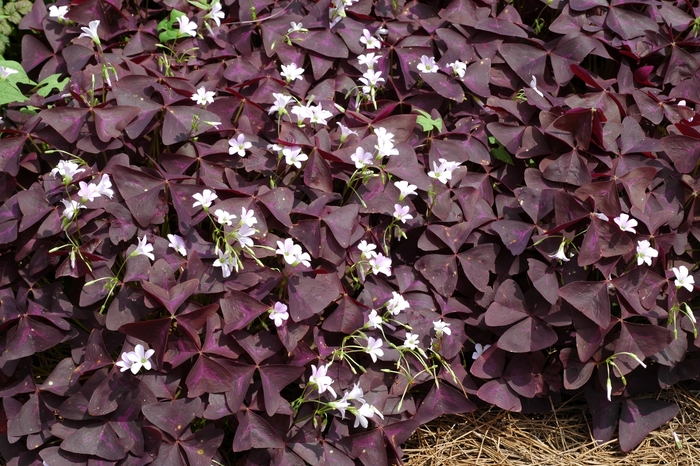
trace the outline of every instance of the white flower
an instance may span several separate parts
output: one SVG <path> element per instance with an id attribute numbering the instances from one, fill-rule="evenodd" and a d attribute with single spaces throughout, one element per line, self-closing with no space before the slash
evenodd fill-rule
<path id="1" fill-rule="evenodd" d="M 105 196 L 112 199 L 114 193 L 112 189 L 111 190 L 112 185 L 108 174 L 103 174 L 101 179 L 97 186 L 97 190 L 100 195 Z"/>
<path id="2" fill-rule="evenodd" d="M 679 106 L 687 106 L 685 100 L 681 100 L 676 104 Z"/>
<path id="3" fill-rule="evenodd" d="M 310 123 L 315 124 L 323 125 L 327 125 L 327 120 L 333 117 L 333 113 L 322 108 L 321 103 L 311 108 L 311 114 Z"/>
<path id="4" fill-rule="evenodd" d="M 387 143 L 392 144 L 394 143 L 393 139 L 395 134 L 389 132 L 383 127 L 379 127 L 374 129 L 374 133 L 378 140 L 378 144 L 383 144 Z"/>
<path id="5" fill-rule="evenodd" d="M 100 20 L 89 21 L 89 27 L 81 27 L 82 33 L 77 37 L 80 38 L 86 37 L 91 39 L 98 45 L 100 45 L 100 39 L 98 35 L 98 31 L 97 30 L 100 23 Z"/>
<path id="6" fill-rule="evenodd" d="M 152 348 L 146 351 L 143 345 L 137 344 L 133 352 L 126 352 L 122 353 L 121 358 L 122 360 L 117 362 L 115 365 L 120 367 L 122 373 L 129 368 L 134 375 L 138 373 L 142 367 L 149 371 L 152 367 L 149 358 L 156 352 Z"/>
<path id="7" fill-rule="evenodd" d="M 379 143 L 374 146 L 378 153 L 377 157 L 379 158 L 387 156 L 399 155 L 399 151 L 394 146 L 392 142 L 386 141 L 379 141 Z"/>
<path id="8" fill-rule="evenodd" d="M 658 257 L 658 251 L 651 247 L 650 241 L 644 240 L 640 240 L 636 248 L 637 253 L 636 256 L 638 265 L 645 263 L 649 266 L 653 265 L 652 264 L 652 258 Z"/>
<path id="9" fill-rule="evenodd" d="M 672 270 L 676 277 L 676 279 L 674 283 L 677 289 L 684 288 L 691 292 L 693 291 L 694 279 L 693 275 L 689 275 L 689 271 L 687 267 L 682 265 L 678 268 L 674 267 Z"/>
<path id="10" fill-rule="evenodd" d="M 373 309 L 368 316 L 368 320 L 366 324 L 365 324 L 368 328 L 377 329 L 381 329 L 383 323 L 383 319 L 382 317 L 378 315 L 377 311 Z"/>
<path id="11" fill-rule="evenodd" d="M 447 323 L 442 320 L 438 320 L 433 322 L 434 329 L 435 331 L 437 336 L 440 337 L 444 334 L 449 335 L 451 335 L 451 329 L 449 328 L 451 324 Z"/>
<path id="12" fill-rule="evenodd" d="M 381 253 L 378 253 L 369 259 L 369 264 L 372 269 L 373 274 L 378 275 L 379 273 L 383 273 L 388 276 L 391 276 L 391 268 L 392 260 Z"/>
<path id="13" fill-rule="evenodd" d="M 440 163 L 439 167 L 435 162 L 433 162 L 434 170 L 429 172 L 428 171 L 428 176 L 435 179 L 438 179 L 441 183 L 446 184 L 450 179 L 451 181 L 453 171 L 460 165 L 458 162 L 449 162 L 443 158 L 438 159 Z"/>
<path id="14" fill-rule="evenodd" d="M 18 73 L 18 72 L 19 71 L 9 67 L 0 66 L 0 76 L 3 80 L 8 78 L 10 75 Z"/>
<path id="15" fill-rule="evenodd" d="M 255 216 L 255 212 L 252 209 L 248 210 L 244 207 L 242 207 L 241 216 L 239 224 L 244 224 L 249 227 L 254 227 L 252 226 L 258 223 L 258 222 Z"/>
<path id="16" fill-rule="evenodd" d="M 359 134 L 355 131 L 350 129 L 339 122 L 336 122 L 340 129 L 341 131 L 340 143 L 344 143 L 351 133 L 357 136 Z"/>
<path id="17" fill-rule="evenodd" d="M 272 113 L 276 112 L 280 115 L 287 114 L 286 107 L 291 101 L 293 97 L 280 93 L 273 93 L 273 97 L 275 98 L 275 102 L 268 112 L 268 114 L 272 114 Z"/>
<path id="18" fill-rule="evenodd" d="M 399 197 L 399 201 L 402 201 L 406 197 L 410 195 L 417 195 L 416 191 L 417 187 L 416 185 L 410 184 L 406 181 L 396 181 L 394 183 L 395 187 L 399 189 L 400 193 Z"/>
<path id="19" fill-rule="evenodd" d="M 439 70 L 439 68 L 435 61 L 435 57 L 429 57 L 424 54 L 421 58 L 420 62 L 417 66 L 418 70 L 425 73 L 437 73 Z"/>
<path id="20" fill-rule="evenodd" d="M 346 411 L 346 409 L 351 406 L 350 405 L 349 401 L 346 400 L 345 396 L 339 400 L 335 401 L 331 401 L 326 404 L 332 409 L 337 409 L 341 414 L 341 419 L 344 419 Z"/>
<path id="21" fill-rule="evenodd" d="M 364 402 L 358 410 L 352 410 L 355 415 L 356 419 L 353 427 L 357 428 L 359 424 L 364 428 L 368 428 L 368 419 L 373 417 L 375 413 L 379 415 L 383 420 L 383 415 L 373 406 Z"/>
<path id="22" fill-rule="evenodd" d="M 358 383 L 354 383 L 353 387 L 350 391 L 345 393 L 343 398 L 349 401 L 356 400 L 362 403 L 365 403 L 363 390 L 360 387 Z"/>
<path id="23" fill-rule="evenodd" d="M 368 166 L 372 165 L 373 157 L 371 153 L 365 151 L 362 147 L 358 147 L 355 152 L 350 158 L 354 162 L 357 169 L 362 169 Z"/>
<path id="24" fill-rule="evenodd" d="M 193 37 L 197 36 L 197 29 L 198 27 L 195 21 L 191 21 L 187 16 L 183 15 L 177 18 L 179 26 L 180 33 L 186 35 Z"/>
<path id="25" fill-rule="evenodd" d="M 387 302 L 386 306 L 389 313 L 395 316 L 399 314 L 402 311 L 409 308 L 410 306 L 409 302 L 400 294 L 396 292 L 392 292 L 392 298 Z"/>
<path id="26" fill-rule="evenodd" d="M 79 164 L 69 161 L 60 160 L 54 169 L 52 169 L 51 174 L 55 177 L 59 175 L 63 178 L 63 183 L 68 184 L 72 182 L 74 176 L 81 172 L 85 172 L 85 168 L 79 168 Z"/>
<path id="27" fill-rule="evenodd" d="M 210 103 L 213 103 L 214 101 L 215 92 L 211 91 L 207 91 L 204 86 L 201 86 L 196 93 L 192 94 L 191 99 L 199 105 L 204 106 Z"/>
<path id="28" fill-rule="evenodd" d="M 308 106 L 300 105 L 296 105 L 292 108 L 291 113 L 297 116 L 297 123 L 302 124 L 305 120 L 313 118 L 314 114 L 312 109 Z"/>
<path id="29" fill-rule="evenodd" d="M 415 334 L 408 332 L 407 331 L 404 343 L 402 347 L 407 349 L 410 350 L 414 350 L 418 349 L 419 337 L 417 334 Z"/>
<path id="30" fill-rule="evenodd" d="M 236 267 L 236 258 L 228 250 L 225 254 L 220 250 L 217 251 L 219 257 L 212 265 L 216 267 L 221 267 L 223 277 L 228 278 Z"/>
<path id="31" fill-rule="evenodd" d="M 287 238 L 284 242 L 280 241 L 277 241 L 278 248 L 275 253 L 282 255 L 286 263 L 295 268 L 300 263 L 306 266 L 310 266 L 310 257 L 308 253 L 302 252 L 301 246 L 295 244 L 291 238 Z"/>
<path id="32" fill-rule="evenodd" d="M 368 94 L 372 91 L 373 88 L 377 86 L 381 82 L 385 82 L 385 79 L 381 77 L 382 73 L 381 71 L 374 71 L 370 69 L 365 72 L 361 78 L 358 80 L 364 85 L 362 89 L 363 93 Z"/>
<path id="33" fill-rule="evenodd" d="M 291 147 L 285 147 L 282 152 L 285 158 L 286 164 L 290 166 L 294 165 L 297 169 L 301 168 L 301 163 L 308 160 L 308 156 L 301 151 L 301 147 L 297 146 L 293 146 Z"/>
<path id="34" fill-rule="evenodd" d="M 69 10 L 69 6 L 63 6 L 49 5 L 49 17 L 56 18 L 60 21 L 67 21 L 67 18 L 65 16 Z"/>
<path id="35" fill-rule="evenodd" d="M 472 359 L 475 360 L 479 358 L 491 345 L 489 344 L 482 346 L 482 344 L 480 343 L 476 343 L 475 346 L 475 350 L 472 355 Z"/>
<path id="36" fill-rule="evenodd" d="M 133 257 L 141 255 L 145 255 L 147 257 L 152 261 L 156 259 L 152 253 L 154 249 L 153 245 L 149 244 L 147 241 L 146 235 L 141 239 L 137 238 L 138 244 L 135 250 L 131 253 L 129 257 Z"/>
<path id="37" fill-rule="evenodd" d="M 384 351 L 382 349 L 383 342 L 381 338 L 377 339 L 370 336 L 367 340 L 367 346 L 364 347 L 364 352 L 368 353 L 372 359 L 373 362 L 377 362 L 377 357 L 381 357 L 384 355 Z"/>
<path id="38" fill-rule="evenodd" d="M 314 365 L 311 366 L 312 370 L 312 374 L 309 378 L 309 384 L 317 387 L 319 395 L 328 390 L 329 393 L 331 393 L 334 399 L 338 397 L 335 391 L 331 386 L 334 382 L 332 378 L 326 374 L 331 364 L 330 363 L 324 366 L 320 365 L 318 368 Z"/>
<path id="39" fill-rule="evenodd" d="M 395 204 L 395 210 L 392 216 L 398 221 L 400 221 L 405 224 L 407 220 L 413 219 L 412 215 L 408 213 L 411 207 L 407 206 L 402 206 L 399 204 Z"/>
<path id="40" fill-rule="evenodd" d="M 601 220 L 606 221 L 606 222 L 610 220 L 609 219 L 604 213 L 594 213 L 592 214 Z"/>
<path id="41" fill-rule="evenodd" d="M 217 1 L 211 5 L 211 11 L 205 15 L 204 19 L 213 19 L 218 27 L 221 25 L 221 20 L 225 19 L 225 14 L 222 10 L 221 3 Z"/>
<path id="42" fill-rule="evenodd" d="M 635 227 L 638 225 L 638 222 L 627 214 L 621 213 L 619 217 L 614 218 L 614 221 L 619 227 L 622 231 L 628 231 L 632 233 L 636 233 Z"/>
<path id="43" fill-rule="evenodd" d="M 236 216 L 226 211 L 221 209 L 217 209 L 214 214 L 217 218 L 217 222 L 222 225 L 226 225 L 231 226 Z"/>
<path id="44" fill-rule="evenodd" d="M 232 138 L 228 141 L 230 146 L 229 149 L 229 154 L 232 155 L 237 153 L 240 157 L 245 157 L 246 153 L 246 150 L 252 147 L 252 143 L 247 141 L 244 134 L 239 134 L 237 138 Z"/>
<path id="45" fill-rule="evenodd" d="M 377 254 L 373 251 L 376 249 L 376 245 L 369 243 L 365 240 L 363 240 L 359 243 L 358 248 L 361 252 L 361 259 L 368 259 L 375 256 Z"/>
<path id="46" fill-rule="evenodd" d="M 290 34 L 294 32 L 304 32 L 308 31 L 307 29 L 303 27 L 303 23 L 290 22 L 290 26 L 292 26 L 288 29 L 287 33 Z"/>
<path id="47" fill-rule="evenodd" d="M 537 87 L 537 81 L 535 76 L 533 75 L 530 83 L 530 87 L 541 97 L 544 97 L 544 95 Z"/>
<path id="48" fill-rule="evenodd" d="M 96 198 L 101 196 L 97 185 L 92 183 L 87 183 L 83 181 L 80 181 L 78 195 L 81 199 L 83 203 L 87 201 L 92 202 Z"/>
<path id="49" fill-rule="evenodd" d="M 466 63 L 463 62 L 459 60 L 454 61 L 456 62 L 450 63 L 446 66 L 450 68 L 451 68 L 455 77 L 464 78 L 467 66 Z"/>
<path id="50" fill-rule="evenodd" d="M 377 64 L 381 56 L 373 52 L 370 53 L 358 55 L 358 61 L 360 65 L 366 65 L 369 70 L 373 70 L 374 65 Z"/>
<path id="51" fill-rule="evenodd" d="M 366 49 L 381 49 L 381 42 L 377 38 L 373 37 L 367 29 L 363 29 L 362 33 L 362 37 L 359 39 L 361 43 L 365 45 Z"/>
<path id="52" fill-rule="evenodd" d="M 281 157 L 282 150 L 284 149 L 284 146 L 277 144 L 267 144 L 267 149 L 272 152 L 274 152 L 279 156 L 277 157 Z"/>
<path id="53" fill-rule="evenodd" d="M 178 253 L 184 257 L 187 257 L 187 250 L 185 242 L 183 238 L 178 235 L 168 234 L 167 237 L 169 241 L 169 247 L 175 249 Z"/>
<path id="54" fill-rule="evenodd" d="M 64 204 L 65 208 L 62 215 L 67 221 L 72 221 L 76 216 L 80 208 L 84 209 L 87 207 L 74 200 L 69 200 L 63 199 L 60 201 Z"/>
<path id="55" fill-rule="evenodd" d="M 286 309 L 288 309 L 286 305 L 280 302 L 276 302 L 273 307 L 268 310 L 269 314 L 269 318 L 274 321 L 276 327 L 282 326 L 285 321 L 289 319 L 289 314 Z"/>
<path id="56" fill-rule="evenodd" d="M 612 383 L 610 377 L 608 376 L 606 384 L 606 390 L 607 400 L 610 401 L 611 401 L 612 389 Z"/>
<path id="57" fill-rule="evenodd" d="M 548 256 L 562 261 L 568 261 L 570 260 L 567 256 L 565 252 L 566 240 L 563 239 L 559 246 L 558 251 L 554 254 Z"/>
<path id="58" fill-rule="evenodd" d="M 205 189 L 201 194 L 199 193 L 195 194 L 191 197 L 197 201 L 193 205 L 193 207 L 202 206 L 206 212 L 211 205 L 213 201 L 219 197 L 215 193 L 208 189 Z"/>
<path id="59" fill-rule="evenodd" d="M 239 227 L 238 229 L 233 232 L 233 236 L 236 241 L 238 241 L 242 248 L 248 247 L 252 247 L 254 243 L 250 237 L 254 235 L 258 231 L 244 224 Z"/>
<path id="60" fill-rule="evenodd" d="M 298 68 L 294 62 L 289 65 L 281 65 L 282 71 L 280 74 L 286 79 L 287 83 L 296 80 L 303 80 L 303 76 L 304 70 L 303 68 Z"/>

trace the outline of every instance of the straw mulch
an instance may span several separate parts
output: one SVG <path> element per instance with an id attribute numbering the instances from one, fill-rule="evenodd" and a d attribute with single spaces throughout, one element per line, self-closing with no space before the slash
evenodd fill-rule
<path id="1" fill-rule="evenodd" d="M 680 408 L 679 415 L 666 425 L 653 432 L 634 450 L 627 454 L 621 452 L 616 439 L 599 446 L 593 439 L 590 416 L 582 396 L 556 407 L 552 413 L 544 415 L 529 415 L 505 412 L 497 408 L 483 409 L 468 414 L 444 416 L 420 428 L 404 445 L 404 461 L 406 466 L 498 465 L 535 465 L 544 466 L 567 465 L 595 465 L 606 466 L 629 465 L 700 465 L 700 392 L 681 387 L 674 387 L 657 394 L 657 398 L 676 402 Z M 682 443 L 682 449 L 678 449 L 673 438 L 674 430 Z"/>

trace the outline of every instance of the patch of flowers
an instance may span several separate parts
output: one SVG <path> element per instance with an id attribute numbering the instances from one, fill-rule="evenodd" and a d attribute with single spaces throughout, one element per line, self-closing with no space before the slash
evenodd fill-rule
<path id="1" fill-rule="evenodd" d="M 622 450 L 634 449 L 650 431 L 676 416 L 675 406 L 642 395 L 699 377 L 697 328 L 698 196 L 699 92 L 696 10 L 688 4 L 516 3 L 365 1 L 186 2 L 45 4 L 39 0 L 23 21 L 22 63 L 0 60 L 0 97 L 8 95 L 0 140 L 0 351 L 1 388 L 0 453 L 8 464 L 363 464 L 379 466 L 401 462 L 401 444 L 422 424 L 444 414 L 469 412 L 484 404 L 515 411 L 548 412 L 554 402 L 582 392 L 591 406 L 593 435 L 604 443 L 618 433 Z M 597 74 L 583 67 L 595 62 Z"/>

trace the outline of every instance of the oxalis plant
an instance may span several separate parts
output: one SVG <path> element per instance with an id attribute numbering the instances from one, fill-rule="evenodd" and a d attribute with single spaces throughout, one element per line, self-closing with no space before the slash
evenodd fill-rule
<path id="1" fill-rule="evenodd" d="M 699 155 L 698 9 L 689 3 L 614 4 L 604 2 L 350 1 L 57 2 L 37 1 L 22 21 L 21 62 L 0 61 L 0 101 L 4 106 L 0 144 L 0 453 L 8 465 L 118 464 L 122 465 L 357 464 L 376 466 L 401 463 L 401 444 L 422 424 L 444 414 L 464 413 L 489 405 L 510 411 L 544 412 L 580 393 L 589 403 L 594 438 L 602 444 L 617 436 L 621 450 L 633 450 L 649 432 L 675 417 L 678 407 L 650 396 L 656 391 L 698 379 L 697 299 Z"/>

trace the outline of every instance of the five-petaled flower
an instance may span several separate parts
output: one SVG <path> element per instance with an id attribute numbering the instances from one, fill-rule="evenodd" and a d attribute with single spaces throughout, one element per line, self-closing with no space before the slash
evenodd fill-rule
<path id="1" fill-rule="evenodd" d="M 658 252 L 656 249 L 652 248 L 650 242 L 647 240 L 639 240 L 636 248 L 636 252 L 637 264 L 641 265 L 645 262 L 648 266 L 652 266 L 652 258 L 658 257 Z"/>
<path id="2" fill-rule="evenodd" d="M 134 256 L 144 255 L 152 261 L 156 259 L 152 253 L 154 249 L 153 245 L 148 243 L 145 233 L 142 239 L 137 238 L 138 242 L 136 249 L 130 254 L 130 257 L 136 257 Z"/>
<path id="3" fill-rule="evenodd" d="M 367 340 L 367 344 L 364 348 L 364 351 L 369 354 L 373 362 L 377 362 L 377 357 L 381 357 L 384 355 L 384 351 L 382 350 L 383 342 L 381 338 L 377 339 L 370 336 Z"/>
<path id="4" fill-rule="evenodd" d="M 620 230 L 633 233 L 636 233 L 635 227 L 638 225 L 638 222 L 625 213 L 621 213 L 619 217 L 614 218 L 614 222 L 619 226 Z"/>
<path id="5" fill-rule="evenodd" d="M 402 206 L 399 204 L 395 204 L 395 210 L 393 214 L 394 219 L 401 222 L 405 224 L 407 220 L 413 219 L 412 215 L 408 213 L 411 207 L 407 206 Z"/>
<path id="6" fill-rule="evenodd" d="M 201 194 L 197 193 L 192 196 L 195 201 L 197 201 L 193 203 L 193 208 L 201 205 L 206 212 L 212 204 L 218 197 L 214 192 L 206 188 Z"/>
<path id="7" fill-rule="evenodd" d="M 69 7 L 65 5 L 63 6 L 49 5 L 49 17 L 54 18 L 58 18 L 59 22 L 68 20 L 65 16 L 69 11 Z"/>
<path id="8" fill-rule="evenodd" d="M 406 332 L 405 340 L 402 346 L 403 348 L 414 351 L 414 350 L 418 349 L 419 337 L 418 335 L 410 332 Z"/>
<path id="9" fill-rule="evenodd" d="M 368 259 L 376 255 L 375 248 L 376 250 L 376 244 L 368 243 L 366 240 L 362 240 L 357 246 L 361 253 L 361 259 Z"/>
<path id="10" fill-rule="evenodd" d="M 216 221 L 223 226 L 224 225 L 231 226 L 236 216 L 222 209 L 218 209 L 213 213 L 217 217 Z"/>
<path id="11" fill-rule="evenodd" d="M 410 306 L 409 302 L 400 294 L 396 292 L 392 292 L 392 297 L 386 304 L 387 311 L 391 314 L 395 316 L 399 314 L 402 311 L 409 308 Z"/>
<path id="12" fill-rule="evenodd" d="M 311 366 L 312 370 L 312 374 L 309 378 L 308 384 L 315 385 L 318 391 L 319 395 L 323 393 L 327 390 L 332 396 L 334 399 L 338 397 L 335 391 L 331 386 L 334 382 L 332 378 L 326 374 L 331 364 L 330 362 L 329 364 L 316 366 L 312 364 Z"/>
<path id="13" fill-rule="evenodd" d="M 450 68 L 451 68 L 455 77 L 464 78 L 466 72 L 467 64 L 459 60 L 454 61 L 456 62 L 450 63 L 446 66 Z"/>
<path id="14" fill-rule="evenodd" d="M 359 409 L 353 411 L 356 418 L 354 425 L 355 429 L 359 424 L 364 428 L 368 428 L 368 419 L 373 417 L 375 413 L 383 419 L 382 413 L 378 411 L 375 407 L 367 403 L 363 403 Z"/>
<path id="15" fill-rule="evenodd" d="M 218 249 L 218 257 L 213 264 L 216 267 L 221 267 L 222 271 L 222 277 L 227 278 L 231 275 L 232 271 L 236 269 L 236 259 L 230 251 L 224 252 Z"/>
<path id="16" fill-rule="evenodd" d="M 210 103 L 214 102 L 215 91 L 207 91 L 204 86 L 201 86 L 196 93 L 192 94 L 191 100 L 195 101 L 198 105 L 205 106 Z"/>
<path id="17" fill-rule="evenodd" d="M 269 318 L 274 321 L 276 327 L 281 327 L 286 320 L 288 320 L 289 316 L 288 309 L 286 305 L 280 302 L 276 302 L 273 307 L 268 310 L 269 314 Z"/>
<path id="18" fill-rule="evenodd" d="M 63 179 L 63 183 L 67 185 L 73 181 L 73 177 L 79 173 L 85 171 L 84 167 L 80 169 L 78 164 L 74 162 L 61 160 L 58 163 L 56 167 L 51 170 L 51 175 L 55 177 L 60 175 Z"/>
<path id="19" fill-rule="evenodd" d="M 134 375 L 138 373 L 142 367 L 146 370 L 150 370 L 152 366 L 149 360 L 152 355 L 156 352 L 152 349 L 146 350 L 142 344 L 137 344 L 134 349 L 134 351 L 128 352 L 123 352 L 121 356 L 121 360 L 115 363 L 116 366 L 120 367 L 120 371 L 123 372 L 129 369 Z"/>
<path id="20" fill-rule="evenodd" d="M 308 267 L 310 266 L 310 254 L 303 252 L 301 246 L 297 244 L 295 244 L 291 238 L 286 238 L 284 242 L 280 241 L 277 241 L 278 249 L 276 250 L 276 254 L 282 255 L 286 263 L 295 268 L 300 263 Z"/>
<path id="21" fill-rule="evenodd" d="M 381 43 L 376 37 L 372 36 L 369 30 L 363 28 L 362 35 L 359 39 L 361 43 L 365 45 L 366 49 L 381 49 Z"/>
<path id="22" fill-rule="evenodd" d="M 302 152 L 302 148 L 298 146 L 293 146 L 291 147 L 285 147 L 282 151 L 285 158 L 285 163 L 290 166 L 294 166 L 298 169 L 301 168 L 301 163 L 308 160 L 308 156 Z"/>
<path id="23" fill-rule="evenodd" d="M 350 129 L 339 122 L 337 122 L 338 127 L 340 128 L 341 132 L 340 143 L 344 143 L 351 134 L 358 136 L 358 133 L 355 131 Z"/>
<path id="24" fill-rule="evenodd" d="M 71 222 L 77 215 L 80 208 L 84 209 L 87 207 L 74 200 L 69 200 L 63 199 L 60 201 L 64 204 L 65 208 L 62 214 L 66 221 Z"/>
<path id="25" fill-rule="evenodd" d="M 178 253 L 184 257 L 187 257 L 187 250 L 186 245 L 184 240 L 181 236 L 173 234 L 168 234 L 167 237 L 169 241 L 169 247 L 175 249 Z"/>
<path id="26" fill-rule="evenodd" d="M 179 26 L 180 33 L 184 35 L 188 35 L 194 38 L 197 34 L 197 29 L 198 27 L 195 21 L 191 21 L 187 16 L 183 15 L 177 18 Z"/>
<path id="27" fill-rule="evenodd" d="M 452 177 L 453 171 L 461 165 L 457 162 L 448 161 L 445 159 L 440 157 L 439 161 L 440 163 L 439 167 L 434 161 L 433 164 L 434 170 L 428 172 L 428 176 L 435 179 L 438 179 L 441 183 L 446 184 Z"/>
<path id="28" fill-rule="evenodd" d="M 275 98 L 275 102 L 271 108 L 269 109 L 268 114 L 272 114 L 276 112 L 280 115 L 287 114 L 286 106 L 291 102 L 292 98 L 291 96 L 280 93 L 273 93 L 273 97 Z"/>
<path id="29" fill-rule="evenodd" d="M 100 39 L 98 35 L 98 29 L 100 22 L 100 20 L 89 21 L 89 27 L 81 27 L 82 33 L 77 37 L 80 38 L 86 37 L 91 39 L 95 44 L 100 45 Z"/>
<path id="30" fill-rule="evenodd" d="M 450 323 L 447 323 L 442 320 L 438 320 L 433 322 L 433 326 L 437 336 L 440 337 L 444 334 L 449 335 L 451 335 Z"/>
<path id="31" fill-rule="evenodd" d="M 391 276 L 391 270 L 392 260 L 381 253 L 377 253 L 372 257 L 368 261 L 371 268 L 373 274 L 378 275 L 379 273 L 383 273 L 387 276 Z"/>
<path id="32" fill-rule="evenodd" d="M 399 189 L 400 192 L 399 197 L 399 201 L 402 201 L 406 197 L 410 195 L 417 195 L 416 191 L 417 187 L 416 185 L 410 184 L 406 181 L 394 181 L 394 186 Z"/>
<path id="33" fill-rule="evenodd" d="M 246 140 L 245 135 L 241 133 L 237 138 L 232 138 L 228 141 L 229 143 L 229 155 L 237 154 L 241 157 L 245 157 L 246 153 L 246 150 L 252 147 L 252 143 Z"/>
<path id="34" fill-rule="evenodd" d="M 296 80 L 303 80 L 304 68 L 299 68 L 296 64 L 292 62 L 291 64 L 287 65 L 281 65 L 282 71 L 280 74 L 286 79 L 287 83 Z"/>
<path id="35" fill-rule="evenodd" d="M 549 255 L 549 257 L 554 258 L 558 260 L 567 262 L 570 260 L 567 256 L 565 250 L 565 249 L 567 242 L 564 238 L 562 240 L 556 253 L 554 254 Z"/>
<path id="36" fill-rule="evenodd" d="M 420 60 L 420 62 L 417 66 L 418 70 L 425 73 L 438 73 L 439 69 L 434 57 L 430 57 L 423 55 Z"/>
<path id="37" fill-rule="evenodd" d="M 368 321 L 367 319 L 366 327 L 373 329 L 381 329 L 383 322 L 383 317 L 379 316 L 376 310 L 372 308 L 372 310 L 368 316 Z"/>
<path id="38" fill-rule="evenodd" d="M 211 5 L 211 9 L 205 16 L 205 18 L 212 19 L 216 24 L 218 28 L 221 24 L 221 20 L 225 19 L 225 14 L 222 10 L 221 3 L 217 1 Z"/>
<path id="39" fill-rule="evenodd" d="M 381 57 L 382 56 L 372 52 L 364 54 L 358 55 L 358 60 L 359 64 L 367 66 L 368 70 L 373 70 L 375 63 L 376 65 Z"/>
<path id="40" fill-rule="evenodd" d="M 682 264 L 679 268 L 673 267 L 672 270 L 676 278 L 674 283 L 677 289 L 684 288 L 691 292 L 693 291 L 693 286 L 695 282 L 693 276 L 689 274 L 689 271 L 687 267 Z"/>
<path id="41" fill-rule="evenodd" d="M 358 169 L 362 169 L 368 166 L 372 165 L 373 161 L 372 153 L 365 151 L 362 147 L 358 147 L 355 152 L 350 156 L 351 160 L 355 163 L 355 167 Z"/>

